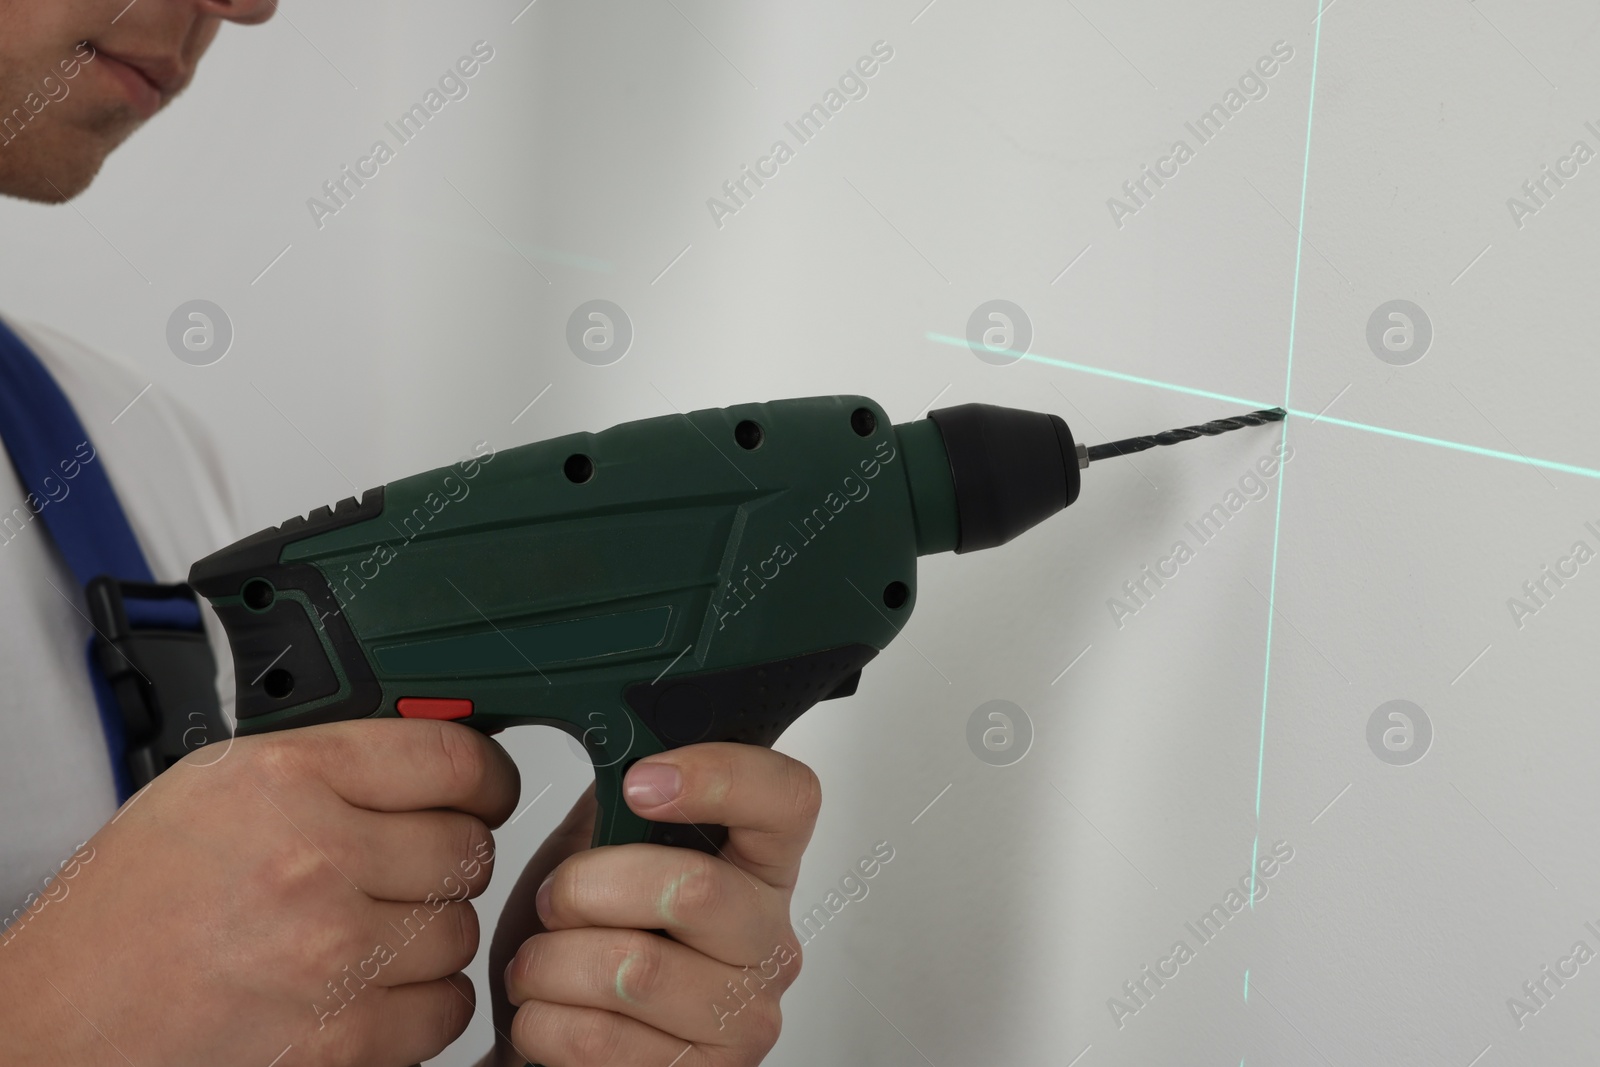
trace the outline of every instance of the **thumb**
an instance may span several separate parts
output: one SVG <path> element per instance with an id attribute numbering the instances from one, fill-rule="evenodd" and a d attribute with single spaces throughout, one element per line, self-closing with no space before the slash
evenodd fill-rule
<path id="1" fill-rule="evenodd" d="M 526 940 L 545 930 L 536 912 L 535 897 L 538 889 L 553 870 L 568 857 L 589 847 L 597 814 L 595 787 L 592 783 L 577 800 L 562 822 L 546 839 L 528 862 L 509 895 L 496 926 L 489 951 L 489 978 L 494 1025 L 499 1034 L 509 1034 L 515 1009 L 506 998 L 503 978 L 506 967 Z"/>

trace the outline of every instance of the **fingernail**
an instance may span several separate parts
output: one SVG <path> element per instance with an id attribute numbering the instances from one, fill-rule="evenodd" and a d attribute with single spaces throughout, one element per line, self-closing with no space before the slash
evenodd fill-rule
<path id="1" fill-rule="evenodd" d="M 682 776 L 676 767 L 670 764 L 641 762 L 630 769 L 625 780 L 624 792 L 627 799 L 645 806 L 655 806 L 669 802 L 678 796 L 683 786 Z"/>
<path id="2" fill-rule="evenodd" d="M 506 1002 L 519 1007 L 521 1002 L 515 999 L 512 991 L 512 975 L 517 963 L 515 956 L 505 967 L 502 974 L 502 988 L 505 992 Z"/>
<path id="3" fill-rule="evenodd" d="M 548 927 L 551 920 L 551 903 L 553 874 L 550 874 L 543 882 L 536 892 L 535 905 L 540 921 Z"/>

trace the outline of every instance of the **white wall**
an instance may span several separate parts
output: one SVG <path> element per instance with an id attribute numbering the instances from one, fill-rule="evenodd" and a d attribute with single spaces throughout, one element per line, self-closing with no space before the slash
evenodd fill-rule
<path id="1" fill-rule="evenodd" d="M 1289 393 L 1292 462 L 1133 617 L 1116 626 L 1107 603 L 1279 441 L 1270 428 L 1093 466 L 1073 511 L 1001 551 L 926 561 L 918 616 L 868 673 L 857 698 L 818 706 L 780 744 L 822 774 L 828 801 L 794 902 L 809 909 L 876 840 L 892 842 L 896 859 L 811 945 L 773 1064 L 1576 1063 L 1594 1046 L 1600 982 L 1586 967 L 1519 1030 L 1505 1001 L 1582 939 L 1600 951 L 1600 867 L 1594 859 L 1598 565 L 1587 566 L 1519 629 L 1506 601 L 1600 522 L 1595 478 L 1335 425 L 1334 417 L 1510 454 L 1600 468 L 1591 415 L 1599 179 L 1588 165 L 1519 229 L 1505 201 L 1579 139 L 1600 150 L 1599 21 L 1581 4 L 1335 2 L 1316 26 L 1316 3 L 984 5 L 956 0 L 768 5 L 537 2 L 410 3 L 291 6 L 263 29 L 226 29 L 190 93 L 118 153 L 76 209 L 0 204 L 4 306 L 134 359 L 157 386 L 193 402 L 227 443 L 253 528 L 457 456 L 479 437 L 503 446 L 671 410 L 791 395 L 862 391 L 909 419 L 931 402 L 984 401 L 1058 411 L 1090 442 L 1238 413 L 1239 405 L 1030 360 L 999 368 L 925 334 L 960 335 L 978 303 L 1003 296 L 1028 311 L 1035 354 L 1272 405 Z M 496 56 L 414 143 L 319 231 L 304 203 L 479 38 Z M 704 203 L 880 39 L 895 57 L 743 210 L 717 227 Z M 1280 39 L 1294 58 L 1136 214 L 1115 226 L 1105 201 L 1174 140 Z M 503 857 L 525 857 L 580 789 L 587 773 L 553 732 L 509 738 L 529 790 L 555 788 L 501 840 Z M 234 351 L 210 368 L 181 364 L 164 345 L 167 314 L 195 296 L 221 303 L 238 329 Z M 568 313 L 596 296 L 622 304 L 638 331 L 627 358 L 603 369 L 576 360 L 562 338 Z M 1257 837 L 1294 848 L 1263 899 L 1204 947 L 1185 929 L 1248 871 Z M 1380 363 L 1364 339 L 1369 314 L 1396 297 L 1422 305 L 1436 333 L 1425 359 L 1407 367 Z M 992 698 L 1022 706 L 1036 733 L 1023 761 L 997 769 L 967 749 L 968 716 Z M 1426 759 L 1394 767 L 1367 747 L 1368 717 L 1399 697 L 1423 707 L 1435 733 Z M 1106 1001 L 1182 937 L 1197 954 L 1119 1030 Z M 482 1019 L 441 1063 L 467 1063 L 489 1040 Z"/>

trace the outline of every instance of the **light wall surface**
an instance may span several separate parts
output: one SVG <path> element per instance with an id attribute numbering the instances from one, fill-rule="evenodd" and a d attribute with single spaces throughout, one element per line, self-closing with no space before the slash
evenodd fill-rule
<path id="1" fill-rule="evenodd" d="M 779 4 L 352 1 L 287 5 L 260 29 L 226 28 L 189 92 L 112 157 L 93 189 L 66 208 L 0 202 L 2 307 L 119 355 L 202 415 L 233 468 L 249 531 L 464 454 L 480 439 L 502 447 L 672 411 L 791 396 L 862 392 L 906 421 L 937 405 L 984 401 L 1059 413 L 1089 443 L 1285 404 L 1288 423 L 1093 464 L 1072 510 L 1000 550 L 923 561 L 919 611 L 849 699 L 819 704 L 778 745 L 818 770 L 827 799 L 794 899 L 798 919 L 882 840 L 895 857 L 810 943 L 772 1065 L 1545 1064 L 1590 1062 L 1600 1028 L 1600 963 L 1581 967 L 1537 1004 L 1522 988 L 1584 943 L 1600 951 L 1600 866 L 1596 859 L 1600 564 L 1573 558 L 1575 542 L 1600 550 L 1600 445 L 1593 423 L 1600 166 L 1573 154 L 1600 151 L 1600 16 L 1583 4 L 1298 2 L 1191 5 L 920 0 Z M 504 736 L 537 803 L 499 836 L 502 873 L 481 904 L 486 931 L 518 867 L 582 789 L 590 772 L 553 730 Z M 334 214 L 307 206 L 480 40 L 494 58 Z M 236 338 L 220 362 L 192 367 L 167 349 L 167 318 L 192 298 L 223 307 Z M 592 298 L 624 308 L 635 336 L 621 361 L 596 367 L 568 349 L 568 316 Z M 964 342 L 973 312 L 996 298 L 1017 304 L 1030 324 L 1027 359 L 988 361 Z M 967 740 L 977 708 L 1007 700 L 1026 755 L 1002 767 Z M 803 144 L 791 124 L 876 48 L 892 53 Z M 1250 909 L 1227 911 L 1226 896 L 1276 845 L 1280 860 Z M 792 156 L 735 202 L 722 190 L 782 140 Z M 483 1015 L 438 1064 L 469 1064 L 491 1038 Z M 1204 941 L 1190 927 L 1221 903 L 1227 921 Z M 1193 524 L 1219 504 L 1228 520 L 1203 539 Z"/>

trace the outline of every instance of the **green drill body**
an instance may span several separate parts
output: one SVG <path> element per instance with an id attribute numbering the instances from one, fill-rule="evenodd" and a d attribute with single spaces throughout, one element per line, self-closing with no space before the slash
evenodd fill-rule
<path id="1" fill-rule="evenodd" d="M 862 668 L 902 630 L 917 601 L 917 556 L 1000 545 L 1074 502 L 1090 455 L 1059 417 L 974 403 L 938 410 L 921 420 L 893 426 L 879 405 L 862 397 L 836 396 L 776 401 L 658 417 L 486 454 L 389 484 L 252 536 L 195 564 L 189 581 L 218 610 L 235 658 L 239 734 L 366 717 L 408 716 L 453 719 L 487 732 L 522 724 L 556 725 L 579 740 L 595 764 L 599 810 L 594 845 L 645 841 L 716 851 L 726 836 L 723 827 L 649 823 L 622 803 L 621 780 L 633 760 L 674 747 L 711 740 L 771 745 L 787 726 L 818 701 L 854 694 Z M 1113 454 L 1282 418 L 1275 410 L 1098 447 Z"/>
<path id="2" fill-rule="evenodd" d="M 823 397 L 664 416 L 503 450 L 405 479 L 247 539 L 196 564 L 189 579 L 221 615 L 235 654 L 240 735 L 343 719 L 421 712 L 489 731 L 522 724 L 557 725 L 581 741 L 595 763 L 601 810 L 595 844 L 648 840 L 705 848 L 720 845 L 719 829 L 650 825 L 621 804 L 621 777 L 633 760 L 678 745 L 719 739 L 767 744 L 815 701 L 853 693 L 861 667 L 894 638 L 915 607 L 917 555 L 956 548 L 958 519 L 950 465 L 932 420 L 894 427 L 877 404 L 860 397 Z"/>

